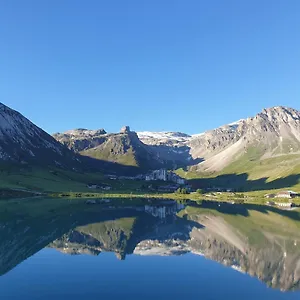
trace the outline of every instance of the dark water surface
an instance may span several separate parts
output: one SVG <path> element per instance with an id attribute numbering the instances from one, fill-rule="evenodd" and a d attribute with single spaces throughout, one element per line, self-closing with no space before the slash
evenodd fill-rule
<path id="1" fill-rule="evenodd" d="M 84 200 L 69 201 L 64 199 L 31 199 L 20 201 L 0 201 L 0 299 L 172 299 L 300 299 L 300 214 L 296 211 L 283 211 L 275 208 L 251 205 L 238 205 L 211 203 L 198 203 L 188 202 L 179 204 L 171 201 L 152 201 L 147 200 L 131 201 L 113 201 L 87 205 Z"/>

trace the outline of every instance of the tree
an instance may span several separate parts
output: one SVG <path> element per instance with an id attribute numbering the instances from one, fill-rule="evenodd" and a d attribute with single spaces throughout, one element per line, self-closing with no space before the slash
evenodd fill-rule
<path id="1" fill-rule="evenodd" d="M 197 189 L 196 192 L 197 194 L 201 194 L 202 196 L 203 192 L 201 189 Z"/>
<path id="2" fill-rule="evenodd" d="M 178 188 L 176 191 L 176 193 L 181 194 L 189 194 L 188 190 L 185 188 Z"/>

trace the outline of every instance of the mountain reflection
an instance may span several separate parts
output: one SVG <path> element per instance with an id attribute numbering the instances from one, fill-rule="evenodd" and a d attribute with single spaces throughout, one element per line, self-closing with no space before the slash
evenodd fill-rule
<path id="1" fill-rule="evenodd" d="M 247 273 L 258 278 L 271 287 L 283 290 L 291 290 L 300 289 L 300 214 L 296 211 L 284 211 L 270 207 L 250 205 L 235 205 L 203 202 L 198 204 L 191 202 L 185 204 L 163 200 L 150 201 L 145 199 L 136 204 L 126 205 L 126 201 L 101 205 L 87 205 L 82 202 L 76 204 L 72 203 L 67 205 L 65 200 L 63 207 L 59 206 L 55 208 L 48 204 L 49 209 L 41 210 L 34 215 L 23 210 L 19 211 L 13 205 L 5 207 L 6 218 L 0 221 L 0 274 L 4 274 L 29 257 L 45 247 L 51 247 L 67 254 L 77 255 L 82 254 L 99 255 L 103 252 L 114 252 L 119 259 L 124 260 L 128 254 L 143 255 L 159 255 L 164 256 L 190 253 L 199 254 L 242 272 Z M 45 199 L 44 207 L 50 200 Z"/>

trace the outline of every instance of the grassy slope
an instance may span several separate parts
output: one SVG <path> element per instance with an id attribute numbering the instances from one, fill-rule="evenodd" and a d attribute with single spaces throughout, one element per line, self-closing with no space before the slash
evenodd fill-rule
<path id="1" fill-rule="evenodd" d="M 84 173 L 78 173 L 66 171 L 56 170 L 52 172 L 48 170 L 36 168 L 32 170 L 25 170 L 8 172 L 4 172 L 0 173 L 0 188 L 6 188 L 26 189 L 38 191 L 88 191 L 86 184 L 92 181 L 100 179 L 104 177 L 100 174 Z"/>
<path id="2" fill-rule="evenodd" d="M 61 170 L 49 170 L 36 168 L 31 170 L 19 170 L 0 172 L 0 189 L 8 188 L 13 189 L 23 189 L 42 192 L 81 193 L 98 193 L 102 194 L 106 192 L 98 189 L 89 189 L 87 186 L 88 183 L 101 184 L 107 184 L 112 187 L 111 193 L 127 194 L 135 193 L 141 193 L 140 190 L 145 186 L 151 184 L 157 185 L 166 184 L 165 182 L 151 182 L 128 180 L 110 180 L 106 178 L 100 173 L 80 173 Z"/>
<path id="3" fill-rule="evenodd" d="M 296 154 L 287 155 L 283 155 L 276 157 L 264 159 L 260 159 L 261 155 L 259 150 L 252 148 L 246 153 L 220 172 L 211 174 L 192 171 L 187 172 L 182 169 L 176 171 L 179 175 L 188 179 L 198 179 L 200 178 L 213 179 L 219 176 L 219 180 L 212 181 L 214 186 L 223 185 L 230 186 L 235 185 L 242 187 L 251 187 L 252 190 L 258 189 L 259 190 L 264 190 L 288 188 L 300 189 L 300 155 Z"/>
<path id="4" fill-rule="evenodd" d="M 128 149 L 126 153 L 119 155 L 112 153 L 111 152 L 109 148 L 105 148 L 100 150 L 96 148 L 91 148 L 93 149 L 86 150 L 81 152 L 80 154 L 86 156 L 105 161 L 108 161 L 118 163 L 122 165 L 128 166 L 132 166 L 137 167 L 138 163 L 135 157 L 135 155 L 132 148 Z"/>
<path id="5" fill-rule="evenodd" d="M 140 141 L 135 133 L 130 133 L 126 134 L 115 134 L 108 137 L 107 140 L 100 145 L 94 148 L 88 149 L 80 152 L 81 155 L 88 156 L 100 160 L 112 162 L 125 166 L 138 167 L 142 169 L 146 169 L 154 167 L 159 164 L 158 163 L 146 148 L 149 147 L 145 145 Z"/>
<path id="6" fill-rule="evenodd" d="M 213 174 L 201 174 L 193 172 L 184 172 L 182 169 L 178 170 L 178 174 L 189 179 L 199 179 L 204 180 L 204 184 L 217 186 L 222 185 L 232 187 L 233 184 L 243 187 L 245 192 L 250 191 L 252 193 L 244 193 L 251 198 L 252 197 L 262 198 L 265 193 L 290 188 L 300 192 L 299 173 L 300 175 L 300 155 L 289 155 L 256 161 L 260 154 L 255 148 L 251 150 L 225 169 L 221 173 Z M 154 196 L 153 194 L 141 189 L 143 185 L 151 184 L 141 181 L 133 181 L 127 180 L 119 181 L 105 179 L 101 173 L 79 173 L 54 169 L 50 172 L 49 170 L 35 168 L 31 170 L 27 169 L 22 170 L 14 169 L 2 168 L 0 172 L 0 188 L 23 189 L 44 192 L 100 193 L 101 196 L 106 197 L 111 195 L 119 197 L 130 196 L 133 194 L 137 196 Z M 112 186 L 112 191 L 108 193 L 100 190 L 93 190 L 86 187 L 87 183 L 94 183 L 98 184 L 105 183 Z M 202 199 L 204 196 L 194 195 L 157 194 L 156 197 L 173 198 L 177 199 L 190 198 L 197 200 Z M 225 194 L 217 198 L 229 200 L 233 198 Z M 215 177 L 226 174 L 228 175 L 220 177 L 216 181 Z M 163 184 L 158 181 L 153 184 Z M 262 190 L 256 193 L 255 190 Z M 266 178 L 262 180 L 257 180 L 261 178 Z"/>

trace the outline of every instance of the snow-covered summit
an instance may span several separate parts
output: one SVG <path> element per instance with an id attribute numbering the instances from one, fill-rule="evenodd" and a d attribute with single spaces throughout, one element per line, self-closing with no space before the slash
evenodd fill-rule
<path id="1" fill-rule="evenodd" d="M 166 144 L 170 143 L 175 144 L 186 144 L 191 138 L 191 136 L 187 134 L 179 132 L 156 132 L 145 131 L 141 132 L 137 132 L 137 134 L 139 138 L 143 143 L 151 145 L 160 144 Z"/>

